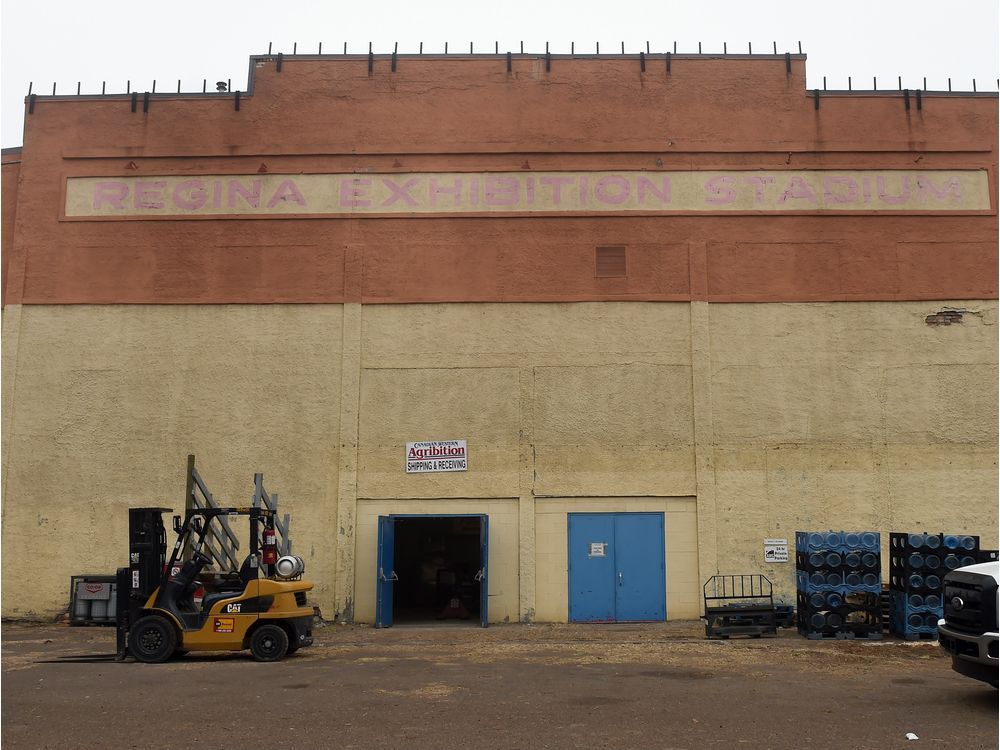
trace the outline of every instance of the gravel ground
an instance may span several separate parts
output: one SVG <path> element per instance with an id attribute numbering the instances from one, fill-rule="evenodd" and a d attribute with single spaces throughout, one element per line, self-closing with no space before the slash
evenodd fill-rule
<path id="1" fill-rule="evenodd" d="M 768 748 L 997 748 L 997 690 L 955 674 L 936 643 L 898 641 L 809 641 L 785 630 L 777 638 L 706 641 L 701 622 L 630 625 L 504 625 L 485 629 L 445 625 L 377 630 L 359 625 L 318 628 L 314 645 L 277 664 L 255 664 L 247 654 L 193 654 L 163 665 L 66 660 L 66 656 L 114 654 L 114 629 L 4 624 L 2 632 L 2 743 L 5 748 L 244 748 L 250 746 L 364 748 L 691 748 L 737 746 Z"/>

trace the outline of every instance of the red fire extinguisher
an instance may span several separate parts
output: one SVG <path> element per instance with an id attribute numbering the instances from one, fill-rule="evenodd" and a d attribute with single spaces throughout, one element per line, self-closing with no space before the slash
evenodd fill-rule
<path id="1" fill-rule="evenodd" d="M 274 565 L 277 561 L 277 548 L 275 531 L 273 527 L 265 527 L 263 533 L 262 562 L 266 565 Z"/>

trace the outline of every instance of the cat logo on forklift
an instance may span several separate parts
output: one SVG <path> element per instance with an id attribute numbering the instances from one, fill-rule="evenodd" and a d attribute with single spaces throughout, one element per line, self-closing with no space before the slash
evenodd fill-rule
<path id="1" fill-rule="evenodd" d="M 226 606 L 226 613 L 240 613 L 241 609 L 241 603 L 231 603 Z"/>

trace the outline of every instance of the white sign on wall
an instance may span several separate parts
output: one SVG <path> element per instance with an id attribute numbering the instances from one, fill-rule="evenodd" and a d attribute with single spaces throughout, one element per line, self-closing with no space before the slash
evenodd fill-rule
<path id="1" fill-rule="evenodd" d="M 467 440 L 459 440 L 412 442 L 406 443 L 406 473 L 423 473 L 467 471 L 468 463 Z"/>
<path id="2" fill-rule="evenodd" d="M 787 539 L 775 539 L 764 538 L 764 561 L 773 563 L 789 561 L 788 546 Z"/>

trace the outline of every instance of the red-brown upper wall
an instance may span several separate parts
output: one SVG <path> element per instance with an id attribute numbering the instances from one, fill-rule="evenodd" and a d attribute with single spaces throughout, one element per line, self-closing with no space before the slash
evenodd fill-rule
<path id="1" fill-rule="evenodd" d="M 0 157 L 0 222 L 0 275 L 0 307 L 6 303 L 6 284 L 8 276 L 8 264 L 13 244 L 13 234 L 16 215 L 17 199 L 17 191 L 21 157 L 21 149 L 17 148 L 5 149 Z"/>
<path id="2" fill-rule="evenodd" d="M 255 58 L 252 95 L 228 95 L 151 97 L 145 113 L 141 93 L 134 113 L 127 97 L 38 97 L 27 116 L 13 247 L 4 247 L 8 303 L 367 302 L 626 299 L 795 300 L 991 298 L 996 296 L 997 97 L 926 94 L 908 106 L 898 92 L 814 98 L 805 88 L 804 58 L 756 58 L 672 57 L 669 73 L 663 57 L 648 56 L 644 74 L 637 58 L 566 59 L 514 58 L 510 74 L 504 57 L 423 57 L 401 57 L 394 73 L 387 59 L 377 59 L 369 77 L 367 58 L 290 58 Z M 988 170 L 990 210 L 976 215 L 775 215 L 329 218 L 70 221 L 62 216 L 66 178 L 77 176 L 135 177 L 177 175 L 519 171 L 712 170 L 723 169 Z M 602 244 L 627 246 L 627 277 L 595 278 L 594 250 Z M 4 229 L 11 219 L 5 190 Z"/>

